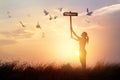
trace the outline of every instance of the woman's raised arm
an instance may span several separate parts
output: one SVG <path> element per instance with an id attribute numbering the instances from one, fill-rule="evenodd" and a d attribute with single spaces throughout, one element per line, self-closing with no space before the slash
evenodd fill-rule
<path id="1" fill-rule="evenodd" d="M 71 29 L 71 33 L 73 33 L 78 39 L 79 37 L 74 31 L 72 27 L 69 29 Z M 72 34 L 71 35 L 72 37 Z"/>
<path id="2" fill-rule="evenodd" d="M 70 27 L 71 34 L 71 38 L 75 40 L 79 41 L 78 38 L 79 40 L 79 36 L 74 32 L 72 27 Z M 76 38 L 73 37 L 72 32 L 74 34 Z"/>

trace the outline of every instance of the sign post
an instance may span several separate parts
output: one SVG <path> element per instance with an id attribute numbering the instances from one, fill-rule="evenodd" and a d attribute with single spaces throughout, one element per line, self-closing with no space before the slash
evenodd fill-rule
<path id="1" fill-rule="evenodd" d="M 70 16 L 70 31 L 72 28 L 72 16 L 78 16 L 78 13 L 77 12 L 73 12 L 69 11 L 71 12 L 65 12 L 64 11 L 63 16 Z M 72 36 L 72 31 L 71 34 Z"/>

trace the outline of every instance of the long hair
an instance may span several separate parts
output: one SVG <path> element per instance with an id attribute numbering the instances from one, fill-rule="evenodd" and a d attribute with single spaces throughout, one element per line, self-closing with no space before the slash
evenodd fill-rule
<path id="1" fill-rule="evenodd" d="M 80 35 L 85 38 L 87 43 L 89 43 L 89 38 L 87 32 L 84 32 Z"/>

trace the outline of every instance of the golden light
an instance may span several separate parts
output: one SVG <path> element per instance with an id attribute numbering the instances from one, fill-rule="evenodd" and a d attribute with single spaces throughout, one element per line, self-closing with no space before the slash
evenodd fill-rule
<path id="1" fill-rule="evenodd" d="M 75 55 L 78 56 L 79 56 L 79 50 L 75 50 Z"/>
<path id="2" fill-rule="evenodd" d="M 23 30 L 28 33 L 33 33 L 33 36 L 31 38 L 17 39 L 16 40 L 20 42 L 15 45 L 12 45 L 7 47 L 8 50 L 6 52 L 12 53 L 16 53 L 18 55 L 27 56 L 27 58 L 25 57 L 22 58 L 29 60 L 27 61 L 33 61 L 32 59 L 34 59 L 34 62 L 37 61 L 42 63 L 42 64 L 46 63 L 50 63 L 52 62 L 60 64 L 70 63 L 79 65 L 78 64 L 79 62 L 79 43 L 76 41 L 72 39 L 71 39 L 70 35 L 69 24 L 69 19 L 68 17 L 64 17 L 61 15 L 59 16 L 61 17 L 55 20 L 49 21 L 47 16 L 43 16 L 43 14 L 37 14 L 37 12 L 36 10 L 31 12 L 33 18 L 23 17 L 19 19 L 24 21 L 23 22 L 28 26 Z M 74 24 L 73 25 L 73 26 L 76 32 L 78 32 L 78 33 L 82 31 L 82 29 L 78 29 L 79 27 Z M 39 21 L 40 24 L 42 28 L 40 31 L 40 29 L 36 29 L 36 27 L 35 27 L 38 21 Z M 16 19 L 17 29 L 22 28 L 19 24 L 19 22 L 16 17 Z M 44 32 L 45 32 L 45 38 L 41 38 L 41 33 Z M 10 24 L 13 25 L 14 27 L 14 24 Z M 17 47 L 15 46 L 17 45 Z"/>

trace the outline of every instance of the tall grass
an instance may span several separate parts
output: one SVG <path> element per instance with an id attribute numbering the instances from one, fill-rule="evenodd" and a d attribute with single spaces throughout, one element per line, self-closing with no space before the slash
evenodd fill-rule
<path id="1" fill-rule="evenodd" d="M 23 64 L 25 65 L 19 65 L 19 67 L 17 62 L 13 62 L 11 63 L 0 63 L 0 80 L 120 80 L 120 64 L 96 64 L 96 66 L 92 68 L 87 68 L 87 69 L 83 71 L 80 67 L 76 68 L 71 67 L 71 65 L 70 64 L 62 65 L 61 67 L 57 68 L 52 65 L 42 66 L 42 65 L 34 67 L 30 66 Z"/>

